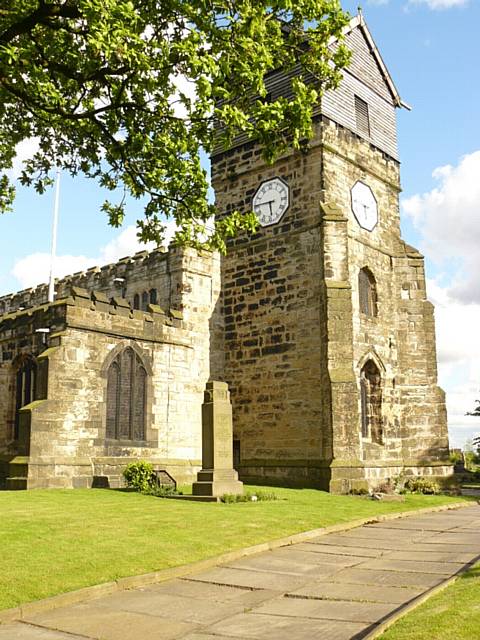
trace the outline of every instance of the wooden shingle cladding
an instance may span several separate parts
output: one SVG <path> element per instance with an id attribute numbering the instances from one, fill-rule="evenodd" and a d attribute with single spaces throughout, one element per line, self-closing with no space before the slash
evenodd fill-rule
<path id="1" fill-rule="evenodd" d="M 343 78 L 338 88 L 325 92 L 313 110 L 313 117 L 317 118 L 321 115 L 355 133 L 392 158 L 398 160 L 398 151 L 396 121 L 396 107 L 404 106 L 369 33 L 363 18 L 356 17 L 352 19 L 344 40 L 352 52 L 351 64 L 343 71 Z M 281 96 L 288 98 L 293 96 L 291 85 L 292 78 L 299 74 L 300 66 L 290 70 L 269 73 L 265 79 L 266 87 L 270 102 Z M 369 129 L 358 127 L 355 104 L 355 97 L 367 104 Z M 248 142 L 248 135 L 242 134 L 236 138 L 231 148 L 238 147 Z M 219 146 L 214 149 L 213 156 L 221 153 L 225 150 Z M 307 74 L 304 79 L 314 81 L 314 77 Z M 337 43 L 333 42 L 330 46 L 334 49 Z"/>
<path id="2" fill-rule="evenodd" d="M 383 71 L 380 67 L 365 34 L 363 23 L 346 35 L 346 43 L 352 52 L 351 64 L 343 71 L 343 78 L 338 89 L 327 91 L 322 97 L 321 112 L 331 120 L 357 134 L 394 159 L 398 159 L 398 152 L 396 122 L 396 109 L 399 105 L 399 98 L 393 94 Z M 362 101 L 367 104 L 369 125 L 368 130 L 359 126 L 357 116 L 357 107 L 358 101 Z"/>

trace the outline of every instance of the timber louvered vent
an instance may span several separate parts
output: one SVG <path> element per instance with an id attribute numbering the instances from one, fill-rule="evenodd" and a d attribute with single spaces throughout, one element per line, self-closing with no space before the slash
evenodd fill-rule
<path id="1" fill-rule="evenodd" d="M 368 104 L 362 99 L 355 95 L 355 109 L 356 123 L 357 131 L 361 134 L 370 137 L 370 125 Z"/>
<path id="2" fill-rule="evenodd" d="M 139 356 L 130 348 L 125 348 L 110 365 L 107 376 L 107 415 L 106 432 L 107 438 L 126 440 L 132 440 L 141 441 L 145 439 L 146 396 L 147 380 L 147 373 Z"/>

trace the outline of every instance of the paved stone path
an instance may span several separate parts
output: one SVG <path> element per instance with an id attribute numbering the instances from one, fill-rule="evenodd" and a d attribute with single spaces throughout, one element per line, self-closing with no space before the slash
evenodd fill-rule
<path id="1" fill-rule="evenodd" d="M 400 608 L 480 557 L 480 505 L 469 508 L 409 517 L 365 526 L 348 531 L 319 537 L 310 541 L 251 556 L 190 577 L 121 592 L 94 600 L 30 616 L 21 622 L 0 625 L 0 640 L 311 640 L 315 639 L 342 640 L 362 638 Z"/>

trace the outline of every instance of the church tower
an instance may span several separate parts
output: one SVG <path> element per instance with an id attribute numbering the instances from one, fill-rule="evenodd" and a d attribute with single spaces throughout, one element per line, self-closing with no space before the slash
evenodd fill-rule
<path id="1" fill-rule="evenodd" d="M 222 262 L 223 353 L 223 378 L 229 383 L 234 413 L 234 457 L 242 479 L 319 487 L 341 492 L 374 486 L 401 473 L 438 476 L 450 474 L 445 403 L 437 378 L 433 307 L 426 299 L 423 257 L 401 239 L 399 213 L 400 174 L 396 135 L 396 108 L 404 106 L 361 15 L 352 19 L 345 37 L 353 58 L 338 89 L 325 93 L 314 111 L 314 135 L 307 152 L 287 152 L 272 165 L 264 163 L 258 144 L 240 138 L 227 150 L 218 150 L 212 157 L 212 175 L 219 212 L 255 209 L 261 224 L 256 234 L 233 239 Z M 267 88 L 274 98 L 288 93 L 290 78 L 282 71 L 269 75 Z"/>

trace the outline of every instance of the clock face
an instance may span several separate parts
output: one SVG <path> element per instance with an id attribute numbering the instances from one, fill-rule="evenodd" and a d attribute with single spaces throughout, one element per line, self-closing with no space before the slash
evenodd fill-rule
<path id="1" fill-rule="evenodd" d="M 365 230 L 372 231 L 378 222 L 378 209 L 377 202 L 373 193 L 369 186 L 359 180 L 351 189 L 351 202 L 352 210 L 359 225 Z"/>
<path id="2" fill-rule="evenodd" d="M 289 205 L 289 186 L 281 179 L 276 177 L 262 183 L 254 195 L 252 205 L 254 211 L 258 217 L 261 226 L 267 226 L 277 223 L 282 217 Z"/>

